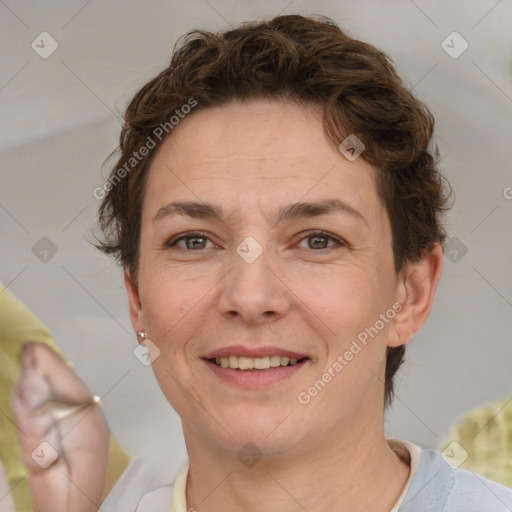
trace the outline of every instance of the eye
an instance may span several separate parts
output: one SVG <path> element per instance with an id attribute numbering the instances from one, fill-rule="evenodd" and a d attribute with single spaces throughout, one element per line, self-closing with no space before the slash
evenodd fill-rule
<path id="1" fill-rule="evenodd" d="M 190 252 L 207 248 L 206 245 L 210 238 L 203 233 L 199 232 L 191 232 L 171 240 L 166 244 L 168 248 L 176 248 Z M 308 243 L 308 247 L 301 247 L 304 248 L 317 250 L 324 249 L 329 249 L 338 246 L 347 246 L 341 239 L 323 231 L 317 231 L 312 233 L 311 233 L 301 239 L 301 242 L 305 240 L 312 240 L 312 242 Z M 327 244 L 330 239 L 334 243 L 330 245 Z M 184 246 L 178 244 L 184 240 Z"/>
<path id="2" fill-rule="evenodd" d="M 183 235 L 175 239 L 171 240 L 166 244 L 169 248 L 173 247 L 177 247 L 182 250 L 190 250 L 194 251 L 200 249 L 205 249 L 206 241 L 211 241 L 204 233 L 198 232 L 192 232 L 185 235 Z M 180 241 L 185 241 L 185 247 L 177 245 Z"/>
<path id="3" fill-rule="evenodd" d="M 322 231 L 318 231 L 309 234 L 300 241 L 308 240 L 312 240 L 311 245 L 309 242 L 307 248 L 316 250 L 321 249 L 328 249 L 332 248 L 336 246 L 347 246 L 344 242 L 338 238 L 328 233 Z M 333 240 L 335 245 L 327 246 L 328 240 Z"/>

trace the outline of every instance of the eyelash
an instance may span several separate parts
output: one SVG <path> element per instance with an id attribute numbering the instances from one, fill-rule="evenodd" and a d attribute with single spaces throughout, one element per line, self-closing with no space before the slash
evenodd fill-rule
<path id="1" fill-rule="evenodd" d="M 330 239 L 334 241 L 336 245 L 316 250 L 314 249 L 310 249 L 316 252 L 317 251 L 332 249 L 339 247 L 346 247 L 347 245 L 345 242 L 331 234 L 323 231 L 313 231 L 299 240 L 302 241 L 309 238 L 320 237 Z M 175 239 L 172 239 L 166 244 L 167 248 L 176 248 L 176 250 L 181 250 L 187 252 L 197 252 L 194 250 L 180 248 L 175 245 L 182 240 L 190 238 L 204 238 L 211 241 L 209 237 L 203 233 L 199 232 L 190 232 Z"/>

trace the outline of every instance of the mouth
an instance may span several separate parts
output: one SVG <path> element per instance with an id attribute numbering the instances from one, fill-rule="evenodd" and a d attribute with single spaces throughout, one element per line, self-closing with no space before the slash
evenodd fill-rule
<path id="1" fill-rule="evenodd" d="M 230 385 L 248 390 L 259 390 L 268 389 L 274 385 L 285 386 L 284 382 L 302 373 L 304 368 L 313 363 L 312 358 L 305 353 L 293 351 L 284 347 L 272 346 L 251 346 L 239 344 L 220 348 L 206 354 L 201 358 L 213 374 L 221 381 Z"/>
<path id="2" fill-rule="evenodd" d="M 292 358 L 286 356 L 272 355 L 254 358 L 234 355 L 229 356 L 205 358 L 205 360 L 219 367 L 244 372 L 262 372 L 284 367 L 289 367 L 298 365 L 308 360 L 308 357 L 303 357 L 298 359 Z"/>

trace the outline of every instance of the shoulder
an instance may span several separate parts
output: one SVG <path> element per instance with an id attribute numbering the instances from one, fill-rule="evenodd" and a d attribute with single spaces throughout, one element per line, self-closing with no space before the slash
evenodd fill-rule
<path id="1" fill-rule="evenodd" d="M 446 507 L 446 511 L 455 511 L 480 512 L 488 510 L 494 512 L 510 512 L 512 509 L 512 489 L 496 482 L 490 480 L 480 475 L 465 469 L 454 467 L 452 469 L 455 479 L 455 485 L 447 500 Z"/>
<path id="2" fill-rule="evenodd" d="M 136 512 L 168 512 L 170 508 L 174 486 L 174 479 L 158 465 L 141 458 L 134 458 L 130 463 L 100 507 L 102 512 Z"/>
<path id="3" fill-rule="evenodd" d="M 136 512 L 169 512 L 171 506 L 173 494 L 174 485 L 167 485 L 154 490 L 144 495 L 140 501 L 136 509 Z"/>
<path id="4" fill-rule="evenodd" d="M 512 437 L 510 436 L 512 423 L 512 396 L 508 395 L 504 398 L 483 404 L 466 413 L 459 422 L 452 426 L 441 447 L 441 451 L 449 450 L 451 446 L 462 446 L 465 457 L 461 467 L 478 473 L 493 481 L 512 487 Z"/>
<path id="5" fill-rule="evenodd" d="M 475 512 L 510 512 L 512 508 L 512 489 L 487 479 L 470 471 L 449 464 L 447 460 L 439 451 L 430 449 L 421 449 L 419 465 L 406 498 L 399 512 L 410 512 L 420 510 L 424 512 Z"/>

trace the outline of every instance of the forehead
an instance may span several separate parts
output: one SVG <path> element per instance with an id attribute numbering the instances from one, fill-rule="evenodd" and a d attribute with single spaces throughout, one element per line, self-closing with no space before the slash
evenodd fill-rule
<path id="1" fill-rule="evenodd" d="M 221 107 L 200 109 L 182 120 L 160 147 L 150 168 L 146 193 L 151 200 L 145 202 L 153 213 L 172 199 L 207 200 L 213 195 L 223 204 L 225 210 L 255 204 L 261 207 L 265 200 L 273 204 L 284 194 L 297 201 L 339 196 L 356 209 L 375 215 L 381 206 L 376 190 L 374 169 L 360 157 L 351 163 L 327 140 L 323 127 L 323 109 L 320 105 L 272 100 L 257 100 L 248 102 L 233 102 Z"/>

